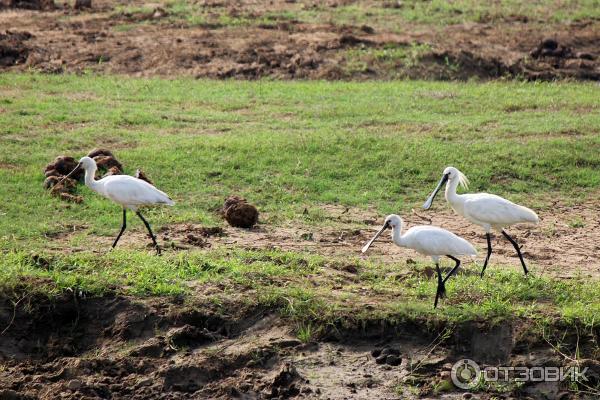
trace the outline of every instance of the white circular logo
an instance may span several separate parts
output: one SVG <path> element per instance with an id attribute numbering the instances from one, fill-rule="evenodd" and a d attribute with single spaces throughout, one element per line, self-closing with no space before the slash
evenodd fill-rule
<path id="1" fill-rule="evenodd" d="M 452 381 L 456 387 L 463 389 L 471 389 L 476 386 L 480 378 L 481 372 L 480 368 L 477 363 L 472 360 L 468 359 L 462 359 L 455 363 L 452 368 L 451 373 L 451 377 Z"/>

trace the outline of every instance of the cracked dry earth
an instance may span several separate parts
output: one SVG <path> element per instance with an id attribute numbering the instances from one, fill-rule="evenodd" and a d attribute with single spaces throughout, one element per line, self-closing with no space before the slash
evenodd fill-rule
<path id="1" fill-rule="evenodd" d="M 463 398 L 463 392 L 436 392 L 436 387 L 449 383 L 451 366 L 459 360 L 468 356 L 482 365 L 554 365 L 567 362 L 544 342 L 535 339 L 517 322 L 489 329 L 475 323 L 465 323 L 448 336 L 443 335 L 444 330 L 412 324 L 389 325 L 384 321 L 368 321 L 360 326 L 334 327 L 318 341 L 302 342 L 295 337 L 289 324 L 265 310 L 247 309 L 240 303 L 225 314 L 209 302 L 184 303 L 175 299 L 156 299 L 144 300 L 121 297 L 87 298 L 65 296 L 51 303 L 29 298 L 32 308 L 17 308 L 7 299 L 0 304 L 0 322 L 5 328 L 0 346 L 0 399 L 199 399 L 203 398 L 240 399 L 302 398 L 337 399 Z M 578 346 L 582 362 L 590 367 L 589 377 L 597 384 L 600 372 L 600 363 L 590 358 L 594 347 L 587 339 L 562 334 L 563 352 L 573 351 Z M 561 385 L 531 383 L 522 388 L 512 397 L 507 393 L 503 394 L 505 399 L 549 397 L 565 399 L 576 398 Z M 472 398 L 490 399 L 493 394 L 479 393 Z"/>

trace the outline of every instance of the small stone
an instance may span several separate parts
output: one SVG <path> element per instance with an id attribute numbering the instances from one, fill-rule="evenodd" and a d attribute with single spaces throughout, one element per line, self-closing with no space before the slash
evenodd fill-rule
<path id="1" fill-rule="evenodd" d="M 379 357 L 381 354 L 382 350 L 380 349 L 374 349 L 371 351 L 371 355 L 375 358 Z"/>
<path id="2" fill-rule="evenodd" d="M 473 395 L 470 393 L 464 393 L 462 397 L 464 399 L 471 399 Z"/>
<path id="3" fill-rule="evenodd" d="M 76 379 L 73 379 L 69 381 L 67 385 L 68 389 L 72 390 L 76 390 L 80 389 L 82 385 L 81 381 Z"/>

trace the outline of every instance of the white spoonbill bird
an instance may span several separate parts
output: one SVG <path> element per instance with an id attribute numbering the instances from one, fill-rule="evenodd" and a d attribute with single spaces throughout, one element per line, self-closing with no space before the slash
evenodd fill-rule
<path id="1" fill-rule="evenodd" d="M 139 211 L 139 207 L 160 204 L 171 206 L 175 204 L 169 196 L 152 185 L 143 180 L 127 175 L 114 175 L 108 176 L 96 181 L 95 174 L 97 167 L 96 162 L 91 158 L 86 156 L 80 159 L 78 164 L 63 180 L 69 177 L 80 167 L 84 169 L 85 173 L 85 184 L 91 189 L 101 195 L 108 198 L 118 204 L 123 208 L 123 218 L 121 230 L 112 245 L 114 249 L 126 228 L 126 219 L 127 209 L 134 211 L 144 224 L 148 231 L 158 254 L 160 255 L 161 251 L 159 246 L 149 224 Z"/>
<path id="2" fill-rule="evenodd" d="M 412 249 L 421 254 L 426 255 L 431 257 L 435 264 L 437 273 L 438 283 L 434 305 L 435 309 L 438 303 L 438 299 L 445 296 L 445 283 L 455 272 L 459 268 L 461 261 L 454 256 L 468 255 L 469 256 L 476 256 L 477 251 L 469 242 L 453 233 L 441 228 L 433 226 L 416 226 L 411 228 L 402 234 L 403 220 L 397 215 L 393 214 L 386 217 L 383 226 L 367 244 L 361 249 L 364 254 L 376 239 L 388 228 L 392 228 L 392 240 L 398 246 Z M 443 280 L 439 264 L 439 260 L 443 255 L 451 259 L 456 263 L 452 269 Z"/>
<path id="3" fill-rule="evenodd" d="M 502 233 L 515 249 L 520 259 L 525 275 L 527 275 L 528 271 L 519 246 L 515 240 L 503 229 L 517 223 L 539 223 L 539 218 L 535 212 L 525 207 L 515 204 L 508 200 L 496 195 L 486 193 L 466 194 L 458 195 L 456 189 L 460 183 L 464 188 L 468 188 L 468 180 L 464 174 L 454 167 L 448 167 L 443 171 L 443 175 L 437 186 L 423 205 L 423 209 L 429 209 L 437 193 L 446 182 L 445 197 L 455 212 L 474 224 L 482 226 L 486 232 L 487 246 L 487 255 L 481 273 L 482 278 L 492 252 L 490 232 L 492 228 Z"/>

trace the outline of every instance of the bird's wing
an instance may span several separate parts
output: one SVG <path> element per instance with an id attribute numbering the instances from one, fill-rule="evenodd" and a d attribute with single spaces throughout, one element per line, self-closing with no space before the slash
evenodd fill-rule
<path id="1" fill-rule="evenodd" d="M 464 204 L 464 210 L 465 214 L 475 220 L 488 223 L 493 226 L 495 225 L 500 226 L 522 222 L 537 222 L 537 216 L 534 212 L 526 208 L 501 197 L 492 194 L 484 193 L 466 195 L 467 199 Z"/>
<path id="2" fill-rule="evenodd" d="M 125 175 L 118 175 L 104 178 L 103 180 L 104 192 L 106 196 L 118 203 L 126 205 L 165 204 L 172 205 L 173 203 L 169 196 L 152 185 L 140 179 Z"/>
<path id="3" fill-rule="evenodd" d="M 432 255 L 476 255 L 477 251 L 469 242 L 451 232 L 441 228 L 433 226 L 419 226 L 409 229 L 403 236 L 409 246 L 414 249 L 423 254 Z"/>

